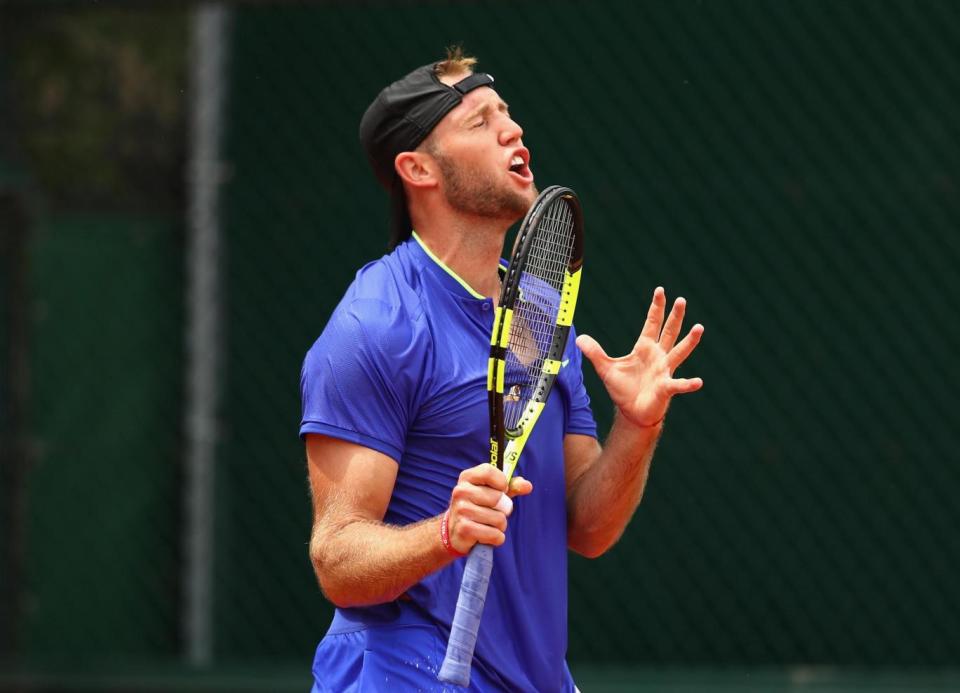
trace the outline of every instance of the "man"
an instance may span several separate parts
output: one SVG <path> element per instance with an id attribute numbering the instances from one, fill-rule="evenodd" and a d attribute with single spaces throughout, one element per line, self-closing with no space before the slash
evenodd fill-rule
<path id="1" fill-rule="evenodd" d="M 474 660 L 470 689 L 481 691 L 575 691 L 566 663 L 566 548 L 594 558 L 617 542 L 639 501 L 671 396 L 700 389 L 701 379 L 673 379 L 673 372 L 694 350 L 704 329 L 697 324 L 678 342 L 685 303 L 678 298 L 665 321 L 664 289 L 655 290 L 642 333 L 630 355 L 609 358 L 597 342 L 584 335 L 569 343 L 554 391 L 525 450 L 518 475 L 508 485 L 503 473 L 489 465 L 485 379 L 494 304 L 500 288 L 499 262 L 507 229 L 523 215 L 537 194 L 520 126 L 512 119 L 490 76 L 471 71 L 475 61 L 455 50 L 442 62 L 421 67 L 383 90 L 361 119 L 360 138 L 378 180 L 393 194 L 394 252 L 362 268 L 305 361 L 301 381 L 303 422 L 314 511 L 310 554 L 320 586 L 337 608 L 332 626 L 318 647 L 314 663 L 315 691 L 443 690 L 436 677 L 444 653 L 467 552 L 478 542 L 499 546 Z M 617 409 L 612 431 L 601 449 L 582 379 L 580 351 L 591 360 Z"/>

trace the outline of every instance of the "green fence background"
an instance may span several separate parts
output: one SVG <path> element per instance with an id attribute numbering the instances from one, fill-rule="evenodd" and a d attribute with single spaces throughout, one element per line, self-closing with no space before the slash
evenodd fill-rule
<path id="1" fill-rule="evenodd" d="M 387 205 L 356 143 L 358 119 L 379 88 L 458 41 L 479 57 L 524 129 L 539 184 L 569 184 L 582 196 L 589 233 L 579 327 L 616 353 L 632 345 L 654 286 L 688 298 L 690 320 L 706 324 L 705 340 L 684 371 L 704 377 L 704 391 L 674 403 L 643 503 L 621 543 L 598 561 L 572 560 L 569 658 L 584 690 L 664 690 L 673 672 L 720 671 L 691 681 L 694 687 L 726 680 L 733 690 L 821 685 L 819 676 L 731 679 L 731 672 L 835 669 L 863 673 L 897 670 L 904 690 L 956 683 L 924 672 L 960 669 L 960 482 L 958 374 L 960 286 L 960 5 L 948 1 L 679 2 L 329 2 L 313 5 L 230 4 L 221 196 L 225 338 L 216 475 L 212 661 L 201 671 L 286 671 L 249 688 L 301 687 L 331 611 L 315 584 L 306 553 L 310 514 L 302 447 L 297 437 L 299 363 L 357 268 L 385 249 Z M 0 688 L 67 688 L 81 670 L 92 676 L 145 671 L 179 671 L 184 659 L 182 574 L 186 216 L 191 22 L 199 4 L 5 3 L 0 9 L 0 192 L 30 212 L 21 224 L 0 216 L 7 260 L 15 237 L 26 241 L 26 289 L 2 282 L 4 371 L 24 349 L 29 362 L 26 396 L 3 379 L 3 612 Z M 602 429 L 610 422 L 610 405 L 591 372 L 587 379 Z M 189 677 L 163 679 L 169 687 L 202 685 Z M 27 403 L 25 423 L 8 416 Z M 86 678 L 92 690 L 114 679 Z"/>

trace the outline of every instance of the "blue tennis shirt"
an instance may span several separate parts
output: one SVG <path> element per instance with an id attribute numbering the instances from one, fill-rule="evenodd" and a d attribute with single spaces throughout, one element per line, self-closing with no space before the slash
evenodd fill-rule
<path id="1" fill-rule="evenodd" d="M 488 460 L 489 432 L 486 380 L 494 302 L 478 294 L 437 259 L 415 234 L 388 255 L 363 267 L 305 358 L 301 376 L 303 415 L 299 434 L 321 433 L 380 451 L 398 463 L 397 480 L 383 521 L 402 526 L 444 513 L 461 470 Z M 555 387 L 523 453 L 517 472 L 534 483 L 533 494 L 517 499 L 503 546 L 496 550 L 491 582 L 473 661 L 478 676 L 506 690 L 559 691 L 569 687 L 564 659 L 567 645 L 567 543 L 563 438 L 568 432 L 596 436 L 596 428 L 583 382 L 580 353 L 570 336 Z M 338 609 L 327 637 L 341 633 L 377 631 L 380 643 L 384 626 L 399 621 L 433 626 L 444 643 L 453 617 L 465 561 L 461 558 L 407 590 L 410 600 L 363 608 Z M 318 682 L 324 679 L 323 663 L 318 656 L 314 672 Z M 424 662 L 434 682 L 439 661 Z"/>

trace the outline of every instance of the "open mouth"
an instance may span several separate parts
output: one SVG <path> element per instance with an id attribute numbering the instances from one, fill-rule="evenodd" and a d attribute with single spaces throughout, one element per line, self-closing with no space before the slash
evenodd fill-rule
<path id="1" fill-rule="evenodd" d="M 532 180 L 533 176 L 528 164 L 522 155 L 515 155 L 510 162 L 509 171 L 528 182 Z"/>

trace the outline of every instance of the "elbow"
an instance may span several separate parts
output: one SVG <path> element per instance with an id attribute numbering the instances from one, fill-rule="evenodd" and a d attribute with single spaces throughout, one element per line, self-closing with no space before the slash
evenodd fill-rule
<path id="1" fill-rule="evenodd" d="M 571 545 L 569 548 L 582 557 L 590 559 L 594 559 L 599 557 L 606 553 L 608 547 L 578 546 Z"/>
<path id="2" fill-rule="evenodd" d="M 320 586 L 325 598 L 329 601 L 336 607 L 342 609 L 364 605 L 356 600 L 351 599 L 349 593 L 327 583 L 321 581 Z"/>
<path id="3" fill-rule="evenodd" d="M 355 598 L 345 581 L 331 571 L 323 569 L 323 562 L 311 555 L 311 560 L 319 587 L 325 598 L 338 608 L 348 608 L 362 605 Z"/>
<path id="4" fill-rule="evenodd" d="M 597 543 L 593 544 L 587 543 L 578 543 L 570 542 L 568 546 L 572 551 L 585 558 L 594 559 L 603 555 L 613 544 L 606 545 Z"/>
<path id="5" fill-rule="evenodd" d="M 361 593 L 357 589 L 357 585 L 347 581 L 318 573 L 318 582 L 324 597 L 335 606 L 341 609 L 373 605 L 393 601 L 401 594 L 382 594 L 378 595 Z"/>
<path id="6" fill-rule="evenodd" d="M 342 580 L 330 567 L 332 563 L 317 541 L 311 541 L 309 556 L 318 585 L 325 598 L 339 608 L 346 608 L 357 605 L 352 603 L 349 592 Z"/>
<path id="7" fill-rule="evenodd" d="M 351 602 L 349 593 L 336 578 L 322 571 L 318 568 L 316 563 L 314 563 L 314 569 L 320 589 L 325 598 L 338 608 L 348 608 L 356 605 Z"/>
<path id="8" fill-rule="evenodd" d="M 570 531 L 568 535 L 568 548 L 584 558 L 594 559 L 603 555 L 618 542 L 622 533 L 612 534 L 605 532 L 597 531 L 593 532 L 587 531 L 574 532 Z"/>
<path id="9" fill-rule="evenodd" d="M 392 601 L 401 594 L 383 594 L 371 592 L 369 586 L 357 580 L 356 575 L 344 566 L 344 562 L 342 556 L 331 556 L 328 551 L 323 551 L 311 545 L 310 558 L 318 584 L 325 598 L 338 608 L 346 608 L 366 606 Z"/>

